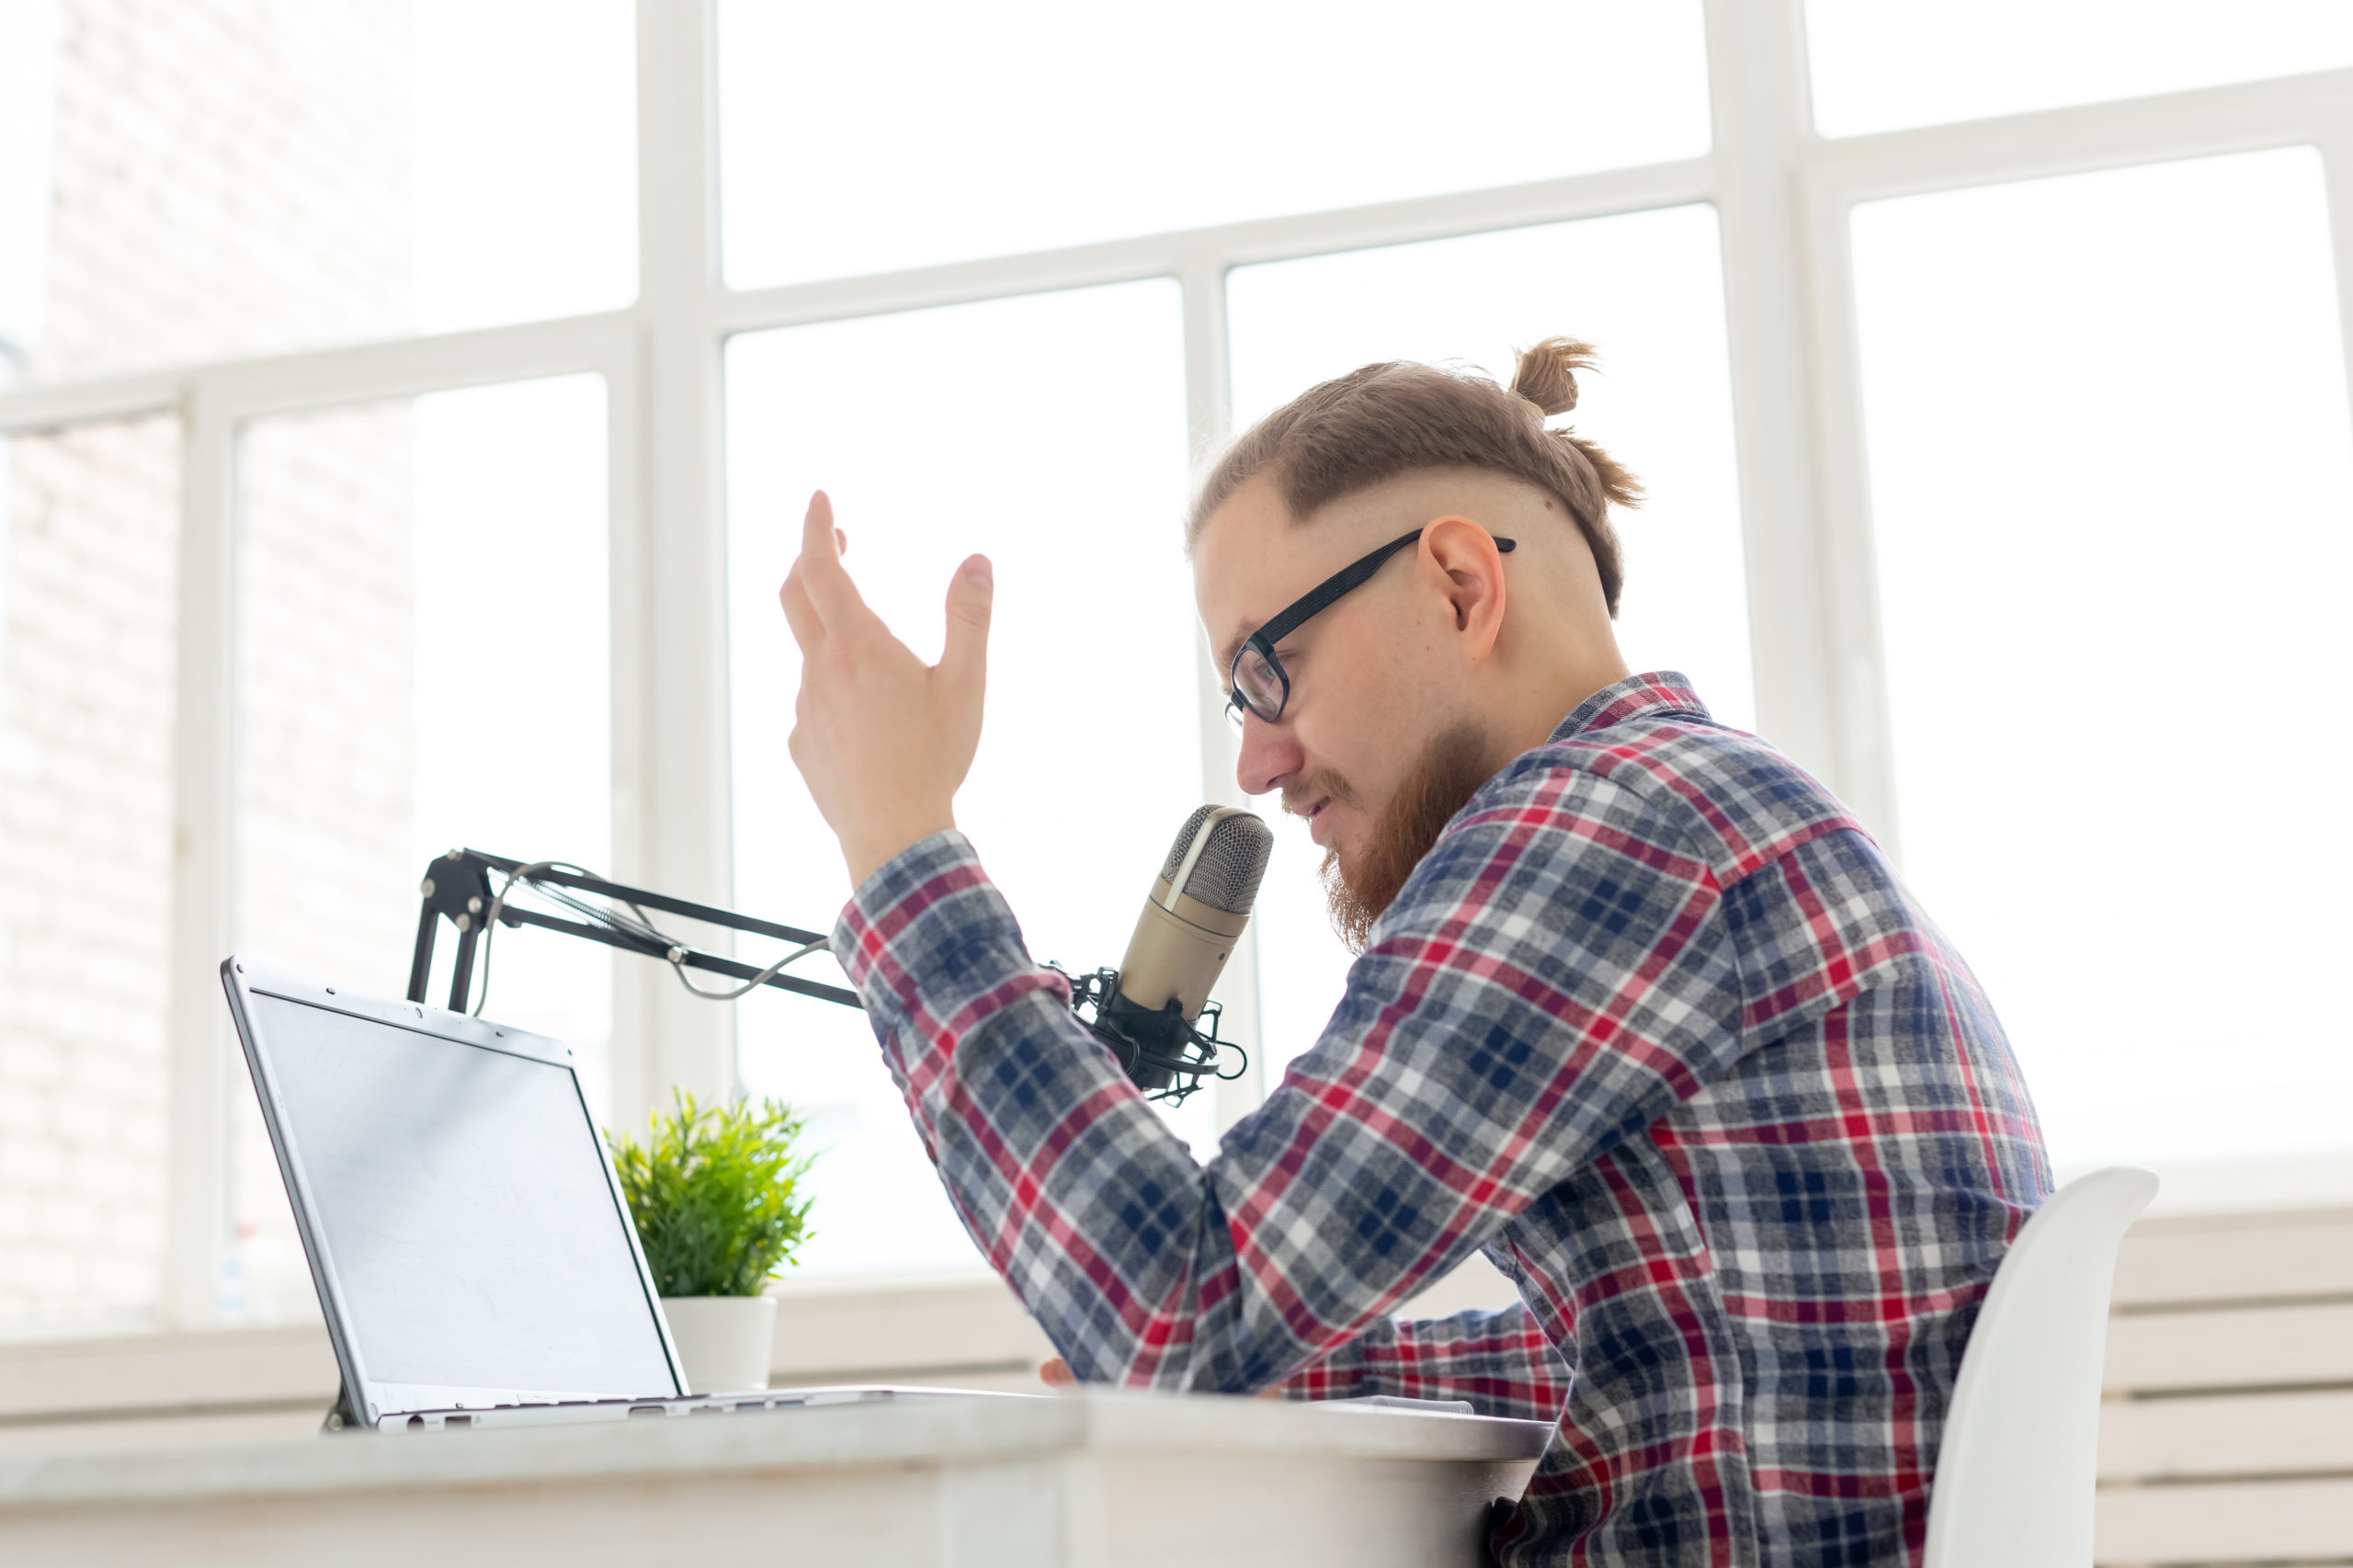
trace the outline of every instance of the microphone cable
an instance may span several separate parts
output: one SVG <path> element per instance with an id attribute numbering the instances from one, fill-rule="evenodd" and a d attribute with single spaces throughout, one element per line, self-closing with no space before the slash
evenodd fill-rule
<path id="1" fill-rule="evenodd" d="M 606 929 L 641 943 L 657 944 L 682 986 L 692 995 L 710 1002 L 733 1002 L 762 986 L 791 964 L 813 953 L 829 949 L 829 943 L 822 939 L 802 946 L 773 962 L 750 980 L 732 990 L 704 990 L 688 978 L 685 960 L 689 947 L 658 926 L 642 907 L 630 901 L 615 901 L 635 918 L 625 917 L 613 905 L 593 902 L 569 889 L 535 881 L 540 872 L 560 869 L 603 881 L 601 875 L 572 861 L 544 860 L 516 867 L 494 895 L 485 917 L 479 994 L 469 1013 L 479 1017 L 489 995 L 492 952 L 499 918 L 518 881 L 529 891 Z"/>

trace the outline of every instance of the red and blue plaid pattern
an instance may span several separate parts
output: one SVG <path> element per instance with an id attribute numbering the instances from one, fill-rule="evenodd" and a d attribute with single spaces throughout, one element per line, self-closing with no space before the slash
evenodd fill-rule
<path id="1" fill-rule="evenodd" d="M 1840 804 L 1763 742 L 1715 723 L 1679 676 L 1651 674 L 1606 687 L 1476 792 L 1380 920 L 1322 1037 L 1204 1168 L 1166 1129 L 1025 951 L 1018 926 L 959 834 L 926 839 L 863 885 L 834 935 L 949 1195 L 973 1237 L 1083 1379 L 1165 1389 L 1468 1398 L 1483 1411 L 1556 1421 L 1558 1436 L 1493 1548 L 1503 1563 L 1893 1563 L 1919 1556 L 1941 1422 L 1976 1307 L 2012 1237 L 2050 1187 L 2035 1116 L 1999 1025 L 1972 975 Z M 1389 1312 L 1479 1250 L 1520 1289 L 1519 1308 L 1412 1324 Z"/>

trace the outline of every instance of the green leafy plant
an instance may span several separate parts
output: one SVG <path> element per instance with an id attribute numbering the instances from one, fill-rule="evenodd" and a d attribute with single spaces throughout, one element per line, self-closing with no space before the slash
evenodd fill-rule
<path id="1" fill-rule="evenodd" d="M 816 1153 L 797 1147 L 806 1121 L 775 1100 L 708 1108 L 674 1087 L 672 1113 L 652 1112 L 646 1144 L 607 1131 L 615 1168 L 659 1293 L 664 1296 L 754 1296 L 812 1233 L 806 1222 L 813 1198 L 802 1189 Z"/>

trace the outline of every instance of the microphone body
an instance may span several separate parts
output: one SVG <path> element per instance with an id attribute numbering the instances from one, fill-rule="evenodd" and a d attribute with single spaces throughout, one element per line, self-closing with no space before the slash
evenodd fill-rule
<path id="1" fill-rule="evenodd" d="M 1199 1056 L 1195 1026 L 1226 962 L 1243 935 L 1271 850 L 1273 835 L 1261 819 L 1244 810 L 1205 805 L 1193 812 L 1178 834 L 1135 927 L 1114 983 L 1099 1005 L 1093 1027 L 1136 1084 L 1149 1093 L 1168 1091 L 1180 1071 L 1194 1075 L 1215 1063 L 1214 1045 Z"/>

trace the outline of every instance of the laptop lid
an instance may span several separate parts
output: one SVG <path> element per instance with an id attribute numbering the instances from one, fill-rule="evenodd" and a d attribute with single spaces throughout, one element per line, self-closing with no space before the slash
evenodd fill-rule
<path id="1" fill-rule="evenodd" d="M 605 1148 L 581 1092 L 570 1049 L 558 1041 L 422 1005 L 365 997 L 249 959 L 224 961 L 222 980 L 344 1376 L 347 1419 L 370 1426 L 401 1412 L 682 1395 L 686 1390 L 648 1271 Z"/>

